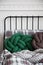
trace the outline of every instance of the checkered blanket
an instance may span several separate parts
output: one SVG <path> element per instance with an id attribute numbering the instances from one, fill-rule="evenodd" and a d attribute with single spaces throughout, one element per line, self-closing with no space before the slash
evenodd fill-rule
<path id="1" fill-rule="evenodd" d="M 4 52 L 2 53 L 1 57 L 5 57 L 3 58 L 3 65 L 42 65 L 43 63 L 40 63 L 35 61 L 36 63 L 32 62 L 30 60 L 33 60 L 33 59 L 30 59 L 30 56 L 32 58 L 32 56 L 31 56 L 32 54 L 34 55 L 33 53 L 37 52 L 38 53 L 38 51 L 35 51 L 36 52 L 30 53 L 30 51 L 27 50 L 24 50 L 20 52 L 17 52 L 17 53 L 13 53 L 14 54 L 10 53 L 8 50 L 4 50 Z M 29 53 L 31 54 L 29 55 Z M 33 56 L 36 57 L 36 56 Z M 25 54 L 23 55 L 23 54 Z M 21 54 L 21 55 L 20 54 Z M 28 55 L 27 55 L 28 54 Z M 27 58 L 28 58 L 28 59 Z M 29 60 L 30 59 L 30 60 Z"/>

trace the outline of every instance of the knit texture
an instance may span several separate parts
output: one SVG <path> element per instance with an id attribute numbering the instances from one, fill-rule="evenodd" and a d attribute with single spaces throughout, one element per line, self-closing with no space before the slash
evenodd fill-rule
<path id="1" fill-rule="evenodd" d="M 37 49 L 42 48 L 43 50 L 43 32 L 36 32 L 33 36 L 32 45 L 34 49 Z"/>
<path id="2" fill-rule="evenodd" d="M 14 52 L 20 51 L 23 50 L 27 50 L 25 49 L 29 50 L 28 49 L 32 51 L 34 50 L 31 43 L 33 38 L 33 36 L 31 35 L 26 35 L 19 33 L 15 33 L 15 34 L 11 36 L 11 37 L 4 40 L 4 45 L 7 50 L 13 53 Z"/>

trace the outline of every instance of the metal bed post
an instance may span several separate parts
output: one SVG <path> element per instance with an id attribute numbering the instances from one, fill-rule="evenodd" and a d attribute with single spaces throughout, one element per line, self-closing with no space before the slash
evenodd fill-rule
<path id="1" fill-rule="evenodd" d="M 11 29 L 11 15 L 10 17 L 10 31 Z"/>

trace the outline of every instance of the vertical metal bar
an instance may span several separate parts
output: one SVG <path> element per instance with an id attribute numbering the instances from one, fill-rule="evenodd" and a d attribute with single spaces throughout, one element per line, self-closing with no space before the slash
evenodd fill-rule
<path id="1" fill-rule="evenodd" d="M 33 29 L 33 15 L 32 17 L 32 31 Z"/>
<path id="2" fill-rule="evenodd" d="M 15 17 L 15 30 L 17 30 L 17 17 Z"/>
<path id="3" fill-rule="evenodd" d="M 11 15 L 10 17 L 10 31 L 11 29 Z"/>
<path id="4" fill-rule="evenodd" d="M 26 28 L 28 31 L 28 15 L 27 18 Z"/>
<path id="5" fill-rule="evenodd" d="M 4 34 L 5 36 L 6 26 L 6 20 L 4 20 Z"/>
<path id="6" fill-rule="evenodd" d="M 5 49 L 4 46 L 5 35 L 6 29 L 6 19 L 5 17 L 4 24 L 4 34 L 3 45 L 3 51 Z"/>
<path id="7" fill-rule="evenodd" d="M 37 27 L 39 31 L 39 15 L 38 17 L 38 26 Z"/>
<path id="8" fill-rule="evenodd" d="M 21 17 L 21 31 L 22 29 L 22 15 Z"/>

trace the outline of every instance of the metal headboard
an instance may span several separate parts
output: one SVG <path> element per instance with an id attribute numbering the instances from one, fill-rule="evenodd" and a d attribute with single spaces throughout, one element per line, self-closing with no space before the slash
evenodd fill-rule
<path id="1" fill-rule="evenodd" d="M 38 22 L 37 29 L 38 30 L 43 31 L 43 30 L 40 30 L 39 27 L 39 19 L 42 18 L 43 18 L 43 16 L 7 16 L 4 20 L 4 40 L 5 38 L 6 29 L 6 25 L 8 25 L 9 23 L 7 24 L 5 23 L 8 21 L 6 21 L 9 17 L 9 19 L 10 25 L 9 25 L 10 29 L 11 32 L 12 27 L 11 29 L 12 24 L 11 21 L 12 23 L 12 18 L 15 18 L 15 30 L 17 30 L 17 18 L 20 18 L 21 20 L 21 30 L 23 31 L 22 27 L 23 23 L 23 20 L 22 22 L 23 18 L 26 18 L 26 26 L 25 33 L 26 31 L 26 30 L 31 31 L 33 31 L 33 26 L 34 20 L 33 22 L 34 18 L 37 18 L 37 24 Z M 32 29 L 30 30 L 28 28 L 28 19 L 31 18 L 32 22 Z"/>

